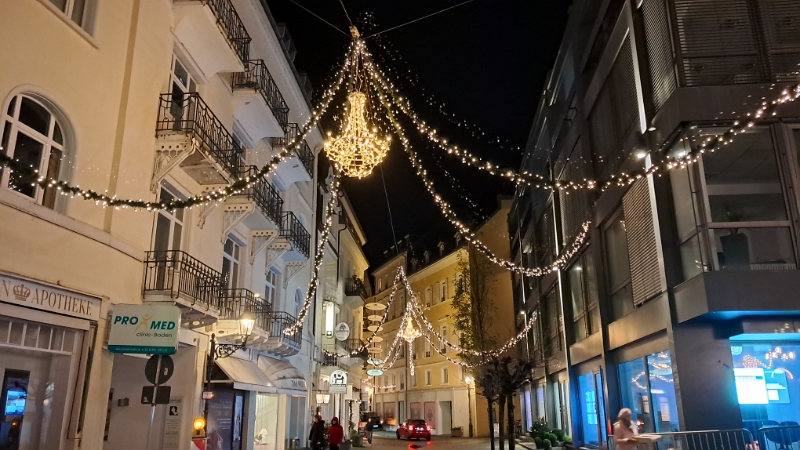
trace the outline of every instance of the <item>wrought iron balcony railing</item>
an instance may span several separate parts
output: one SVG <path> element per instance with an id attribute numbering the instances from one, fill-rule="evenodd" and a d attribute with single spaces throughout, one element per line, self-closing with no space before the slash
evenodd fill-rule
<path id="1" fill-rule="evenodd" d="M 275 338 L 280 339 L 284 342 L 289 342 L 298 349 L 300 348 L 302 341 L 302 328 L 298 329 L 293 335 L 288 335 L 284 334 L 284 331 L 294 325 L 296 321 L 296 317 L 286 312 L 271 311 L 267 315 L 267 325 L 265 329 L 271 338 Z"/>
<path id="2" fill-rule="evenodd" d="M 233 89 L 254 89 L 259 91 L 284 131 L 287 131 L 289 108 L 274 80 L 267 68 L 263 60 L 250 60 L 245 63 L 245 71 L 232 74 L 231 84 Z"/>
<path id="3" fill-rule="evenodd" d="M 185 252 L 177 250 L 169 250 L 167 251 L 150 251 L 146 253 L 144 268 L 143 295 L 149 293 L 162 293 L 167 294 L 172 298 L 185 297 L 193 303 L 198 303 L 206 307 L 221 308 L 221 288 L 225 283 L 225 277 L 219 272 L 206 265 Z"/>
<path id="4" fill-rule="evenodd" d="M 251 39 L 239 16 L 230 0 L 203 0 L 210 8 L 217 20 L 217 25 L 224 34 L 230 45 L 242 62 L 246 64 L 249 58 L 249 47 Z"/>
<path id="5" fill-rule="evenodd" d="M 369 354 L 365 345 L 365 342 L 359 339 L 355 338 L 351 338 L 343 341 L 344 347 L 347 351 L 350 357 L 356 357 L 367 358 Z"/>
<path id="6" fill-rule="evenodd" d="M 211 157 L 234 177 L 238 177 L 243 172 L 243 149 L 233 138 L 221 122 L 196 92 L 182 93 L 161 94 L 159 112 L 156 127 L 156 132 L 184 132 L 199 140 L 206 148 Z"/>
<path id="7" fill-rule="evenodd" d="M 360 278 L 354 276 L 346 280 L 345 285 L 345 296 L 361 296 L 363 299 L 368 297 L 365 286 L 363 282 Z"/>
<path id="8" fill-rule="evenodd" d="M 263 330 L 267 330 L 269 325 L 269 314 L 272 310 L 271 305 L 268 301 L 260 297 L 256 297 L 252 291 L 242 288 L 235 288 L 231 289 L 221 289 L 221 306 L 220 319 L 237 320 L 245 311 L 249 307 L 251 313 L 255 319 L 255 326 Z"/>
<path id="9" fill-rule="evenodd" d="M 297 123 L 289 123 L 286 128 L 286 133 L 281 137 L 271 137 L 271 144 L 273 148 L 278 147 L 285 147 L 298 139 L 301 133 L 300 128 Z M 298 157 L 303 165 L 309 176 L 313 176 L 314 155 L 310 147 L 304 139 L 300 144 L 300 147 L 296 151 Z"/>
<path id="10" fill-rule="evenodd" d="M 322 354 L 322 358 L 321 365 L 324 366 L 337 366 L 338 362 L 338 356 L 335 354 L 329 353 L 323 350 Z"/>
<path id="11" fill-rule="evenodd" d="M 284 201 L 271 183 L 262 178 L 254 183 L 252 187 L 244 190 L 242 194 L 254 201 L 263 214 L 277 225 L 281 225 Z M 246 173 L 252 178 L 254 178 L 259 169 L 255 166 L 249 166 Z"/>
<path id="12" fill-rule="evenodd" d="M 310 235 L 297 217 L 290 211 L 281 214 L 280 236 L 288 238 L 292 248 L 303 255 L 307 258 L 309 256 L 310 244 Z"/>

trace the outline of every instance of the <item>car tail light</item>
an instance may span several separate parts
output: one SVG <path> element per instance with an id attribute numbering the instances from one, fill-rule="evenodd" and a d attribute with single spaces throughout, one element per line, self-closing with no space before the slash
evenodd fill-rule
<path id="1" fill-rule="evenodd" d="M 431 431 L 431 426 L 426 426 L 426 430 L 429 431 Z"/>

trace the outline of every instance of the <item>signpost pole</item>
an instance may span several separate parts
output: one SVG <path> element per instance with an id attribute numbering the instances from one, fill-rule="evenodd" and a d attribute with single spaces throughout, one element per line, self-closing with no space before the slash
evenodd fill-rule
<path id="1" fill-rule="evenodd" d="M 150 442 L 156 407 L 156 398 L 158 394 L 158 389 L 159 383 L 161 376 L 161 371 L 162 355 L 158 355 L 157 364 L 156 374 L 155 378 L 154 385 L 153 395 L 151 399 L 151 415 L 146 444 L 145 450 L 150 448 Z"/>

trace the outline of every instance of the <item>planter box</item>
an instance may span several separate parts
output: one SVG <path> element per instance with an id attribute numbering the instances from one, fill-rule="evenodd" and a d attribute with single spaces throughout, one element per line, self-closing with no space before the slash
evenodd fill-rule
<path id="1" fill-rule="evenodd" d="M 352 444 L 349 442 L 342 442 L 339 447 L 340 450 L 351 450 L 351 448 Z"/>
<path id="2" fill-rule="evenodd" d="M 452 429 L 451 432 L 451 436 L 454 437 L 463 437 L 463 429 L 458 428 L 456 429 Z"/>

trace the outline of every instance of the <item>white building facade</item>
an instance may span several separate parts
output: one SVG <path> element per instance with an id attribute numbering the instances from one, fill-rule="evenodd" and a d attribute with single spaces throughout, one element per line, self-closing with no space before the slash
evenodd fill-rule
<path id="1" fill-rule="evenodd" d="M 132 448 L 190 449 L 193 419 L 205 415 L 204 389 L 214 393 L 207 406 L 208 443 L 222 449 L 283 449 L 295 438 L 304 446 L 312 410 L 312 385 L 316 374 L 314 324 L 307 318 L 301 332 L 287 337 L 282 331 L 294 323 L 306 297 L 316 241 L 316 156 L 323 141 L 316 128 L 266 179 L 219 203 L 166 212 L 110 208 L 23 182 L 16 173 L 3 169 L 0 183 L 0 369 L 3 401 L 15 405 L 0 417 L 0 446 L 17 441 L 19 449 Z M 255 172 L 294 140 L 311 113 L 309 85 L 291 63 L 295 51 L 285 27 L 276 24 L 262 0 L 66 0 L 1 0 L 0 5 L 0 88 L 2 153 L 37 169 L 40 174 L 120 198 L 167 201 L 201 195 Z M 141 402 L 147 355 L 115 354 L 107 350 L 108 319 L 117 304 L 179 306 L 181 313 L 179 340 L 167 404 L 152 407 Z M 254 314 L 255 326 L 246 348 L 210 363 L 208 356 L 212 333 L 219 343 L 241 343 L 237 318 L 247 310 Z"/>

